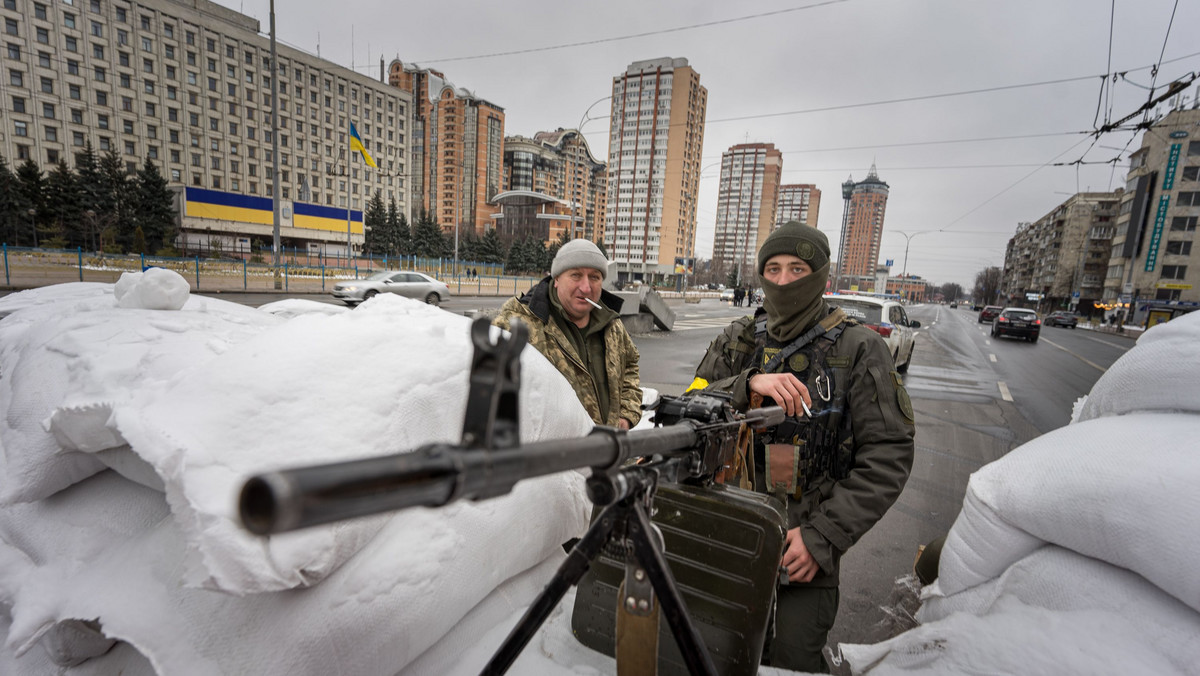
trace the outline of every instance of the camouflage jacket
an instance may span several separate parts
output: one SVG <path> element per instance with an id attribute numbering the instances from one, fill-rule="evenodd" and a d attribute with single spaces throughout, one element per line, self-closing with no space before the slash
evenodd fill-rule
<path id="1" fill-rule="evenodd" d="M 913 463 L 915 427 L 911 402 L 884 342 L 871 328 L 856 324 L 846 326 L 826 354 L 826 365 L 846 390 L 846 405 L 850 415 L 850 434 L 841 443 L 852 445 L 847 454 L 851 459 L 847 474 L 839 479 L 826 475 L 816 477 L 798 498 L 788 497 L 789 528 L 800 527 L 803 541 L 821 569 L 811 586 L 837 586 L 840 557 L 883 516 L 898 498 L 908 478 Z M 756 363 L 755 317 L 747 316 L 734 321 L 712 342 L 695 375 L 708 383 L 706 387 L 733 393 L 735 408 L 744 409 L 749 406 L 748 378 L 759 373 L 764 360 Z M 761 470 L 755 478 L 756 490 L 765 490 Z M 815 400 L 818 395 L 813 382 L 805 382 Z"/>
<path id="2" fill-rule="evenodd" d="M 594 421 L 599 424 L 616 427 L 619 419 L 625 419 L 633 428 L 641 419 L 642 395 L 639 372 L 639 353 L 624 326 L 616 317 L 612 317 L 603 331 L 607 380 L 609 393 L 608 419 L 602 421 L 597 389 L 580 356 L 568 338 L 550 317 L 551 278 L 547 277 L 525 294 L 507 300 L 492 324 L 508 330 L 514 317 L 521 319 L 529 329 L 529 342 L 545 356 L 566 378 L 575 390 L 580 401 Z M 601 294 L 601 304 L 619 310 L 623 301 L 618 297 L 605 291 Z"/>

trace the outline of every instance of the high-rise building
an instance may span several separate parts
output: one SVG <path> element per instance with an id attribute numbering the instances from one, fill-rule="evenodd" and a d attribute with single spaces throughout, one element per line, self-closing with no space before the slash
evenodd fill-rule
<path id="1" fill-rule="evenodd" d="M 699 84 L 699 74 L 682 58 L 663 58 L 632 63 L 623 74 L 613 77 L 604 243 L 621 279 L 645 279 L 653 275 L 673 274 L 676 257 L 694 257 L 697 199 L 708 90 Z"/>
<path id="2" fill-rule="evenodd" d="M 273 235 L 272 77 L 278 77 L 281 239 L 284 247 L 343 254 L 349 225 L 354 248 L 362 244 L 362 208 L 376 189 L 409 212 L 399 177 L 404 172 L 405 129 L 411 110 L 411 96 L 376 80 L 281 43 L 277 47 L 278 69 L 271 68 L 269 40 L 258 20 L 205 0 L 77 0 L 71 3 L 4 2 L 0 10 L 6 29 L 3 63 L 6 85 L 0 112 L 0 151 L 13 165 L 30 158 L 47 172 L 59 160 L 72 164 L 89 142 L 100 154 L 115 152 L 132 172 L 147 158 L 156 164 L 177 195 L 180 233 L 176 245 L 185 250 L 249 254 L 252 241 L 269 245 Z M 349 123 L 353 123 L 379 169 L 368 168 L 357 153 L 349 153 Z"/>
<path id="3" fill-rule="evenodd" d="M 713 249 L 713 260 L 720 263 L 726 271 L 735 272 L 739 282 L 754 279 L 756 252 L 776 224 L 776 210 L 782 166 L 782 153 L 769 143 L 746 143 L 732 146 L 722 155 Z"/>
<path id="4" fill-rule="evenodd" d="M 1182 100 L 1177 99 L 1178 105 L 1143 135 L 1141 147 L 1130 156 L 1130 165 L 1112 239 L 1111 257 L 1103 284 L 1103 305 L 1106 309 L 1126 312 L 1127 321 L 1151 323 L 1197 305 L 1200 300 L 1200 247 L 1192 248 L 1200 214 L 1200 141 L 1196 132 L 1200 122 L 1200 110 L 1194 100 L 1191 108 L 1185 108 Z"/>
<path id="5" fill-rule="evenodd" d="M 413 95 L 413 123 L 411 131 L 411 185 L 412 203 L 426 209 L 447 233 L 454 231 L 455 226 L 481 234 L 491 225 L 492 216 L 499 209 L 490 202 L 502 191 L 504 124 L 503 109 L 448 81 L 441 72 L 403 64 L 398 58 L 389 65 L 389 84 Z"/>
<path id="6" fill-rule="evenodd" d="M 559 129 L 552 132 L 539 132 L 532 137 L 512 136 L 505 138 L 503 192 L 530 192 L 565 202 L 568 219 L 566 230 L 572 238 L 584 238 L 594 241 L 602 241 L 605 215 L 607 167 L 604 163 L 594 158 L 582 134 L 576 130 Z M 554 240 L 559 233 L 551 233 L 548 227 L 535 229 L 545 232 L 541 239 Z M 496 201 L 511 201 L 502 194 Z M 503 225 L 504 217 L 497 219 L 497 227 Z M 550 203 L 542 199 L 539 204 Z"/>
<path id="7" fill-rule="evenodd" d="M 780 186 L 776 212 L 775 223 L 776 228 L 790 221 L 797 221 L 813 227 L 818 227 L 818 220 L 821 197 L 821 191 L 813 184 L 789 184 Z"/>
<path id="8" fill-rule="evenodd" d="M 872 286 L 878 259 L 886 206 L 889 193 L 889 185 L 878 178 L 876 168 L 873 163 L 865 180 L 855 183 L 852 178 L 843 184 L 843 195 L 845 199 L 845 207 L 838 259 L 840 273 L 837 281 L 839 288 L 852 288 L 863 282 L 870 282 L 867 286 Z"/>

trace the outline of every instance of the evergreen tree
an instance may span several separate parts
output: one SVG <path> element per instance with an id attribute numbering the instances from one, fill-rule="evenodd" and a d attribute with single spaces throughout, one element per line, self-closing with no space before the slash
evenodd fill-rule
<path id="1" fill-rule="evenodd" d="M 507 257 L 508 252 L 496 229 L 490 229 L 485 232 L 484 236 L 480 239 L 477 254 L 479 262 L 486 263 L 504 263 Z"/>
<path id="2" fill-rule="evenodd" d="M 571 241 L 571 236 L 567 230 L 563 230 L 557 240 L 550 245 L 548 249 L 548 256 L 551 261 L 557 254 L 559 249 L 564 245 Z"/>
<path id="3" fill-rule="evenodd" d="M 410 246 L 409 241 L 411 237 L 406 217 L 399 212 L 394 196 L 389 199 L 386 217 L 387 229 L 387 248 L 390 256 L 399 256 L 407 253 Z"/>
<path id="4" fill-rule="evenodd" d="M 19 210 L 19 204 L 20 200 L 17 188 L 17 180 L 4 157 L 0 155 L 0 240 L 12 246 L 17 246 L 20 225 Z"/>
<path id="5" fill-rule="evenodd" d="M 143 254 L 147 253 L 147 242 L 145 234 L 141 226 L 139 225 L 134 228 L 131 247 L 131 253 L 139 253 Z"/>
<path id="6" fill-rule="evenodd" d="M 104 227 L 101 238 L 104 249 L 120 252 L 128 252 L 131 246 L 134 226 L 131 216 L 131 198 L 130 183 L 127 170 L 120 157 L 114 150 L 110 150 L 99 162 L 100 189 L 98 200 L 100 208 L 97 212 Z"/>
<path id="7" fill-rule="evenodd" d="M 46 219 L 44 232 L 49 236 L 47 246 L 62 248 L 82 246 L 85 226 L 77 178 L 61 159 L 47 178 L 45 189 L 46 201 Z"/>
<path id="8" fill-rule="evenodd" d="M 530 235 L 527 239 L 527 253 L 529 264 L 527 271 L 535 274 L 539 274 L 549 271 L 551 267 L 552 259 L 549 254 L 543 240 Z"/>
<path id="9" fill-rule="evenodd" d="M 369 255 L 385 255 L 389 254 L 388 248 L 387 215 L 381 194 L 381 190 L 376 189 L 368 201 L 364 217 L 365 238 L 364 243 L 365 252 Z"/>
<path id="10" fill-rule="evenodd" d="M 171 194 L 166 180 L 159 171 L 154 163 L 147 156 L 142 168 L 137 174 L 134 213 L 135 226 L 142 232 L 142 247 L 137 249 L 136 238 L 133 244 L 135 253 L 156 253 L 163 252 L 174 253 L 174 245 L 176 233 L 176 218 Z"/>
<path id="11" fill-rule="evenodd" d="M 528 261 L 524 239 L 514 240 L 509 250 L 505 265 L 506 272 L 513 274 L 518 274 L 527 270 L 528 265 Z"/>
<path id="12" fill-rule="evenodd" d="M 91 250 L 97 250 L 99 239 L 98 232 L 102 223 L 105 222 L 105 208 L 102 203 L 101 194 L 104 189 L 97 156 L 89 140 L 84 150 L 76 155 L 76 172 L 81 211 L 83 215 L 85 231 L 83 246 Z M 92 216 L 87 215 L 87 211 L 92 211 Z"/>
<path id="13" fill-rule="evenodd" d="M 595 242 L 602 255 L 604 255 L 606 259 L 609 258 L 603 242 L 602 238 Z"/>
<path id="14" fill-rule="evenodd" d="M 432 258 L 445 256 L 446 240 L 439 225 L 433 219 L 427 211 L 422 210 L 419 218 L 413 228 L 413 247 L 415 255 Z"/>
<path id="15" fill-rule="evenodd" d="M 18 169 L 16 173 L 18 201 L 18 209 L 17 214 L 18 222 L 24 220 L 23 227 L 18 227 L 17 231 L 22 234 L 18 240 L 26 242 L 28 246 L 40 243 L 40 236 L 36 231 L 38 224 L 43 216 L 44 192 L 44 179 L 40 168 L 30 159 L 26 159 Z M 32 209 L 33 215 L 29 213 Z"/>

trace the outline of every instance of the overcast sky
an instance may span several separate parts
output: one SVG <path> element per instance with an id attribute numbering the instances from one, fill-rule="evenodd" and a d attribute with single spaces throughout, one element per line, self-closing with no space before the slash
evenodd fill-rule
<path id="1" fill-rule="evenodd" d="M 1142 105 L 1171 24 L 1156 82 L 1159 86 L 1200 67 L 1200 1 L 1116 0 L 1109 60 L 1111 1 L 1089 0 L 762 0 L 745 2 L 610 0 L 603 2 L 532 0 L 430 2 L 287 0 L 276 7 L 280 41 L 342 64 L 378 78 L 380 56 L 441 70 L 453 82 L 504 108 L 507 135 L 576 127 L 590 105 L 611 93 L 611 79 L 634 61 L 668 56 L 688 58 L 709 93 L 698 223 L 697 255 L 711 256 L 720 154 L 736 142 L 770 142 L 783 152 L 784 183 L 815 183 L 824 193 L 819 224 L 836 251 L 842 214 L 840 185 L 849 175 L 862 180 L 873 161 L 890 188 L 880 259 L 895 259 L 894 275 L 903 271 L 906 233 L 931 232 L 911 239 L 906 269 L 935 283 L 956 282 L 969 287 L 979 269 L 1003 264 L 1004 248 L 1019 222 L 1037 220 L 1075 192 L 1121 187 L 1133 132 L 1113 132 L 1096 139 L 1077 132 L 1093 131 L 1100 101 L 1099 124 L 1124 117 Z M 596 105 L 584 130 L 595 156 L 606 158 L 608 101 Z M 260 20 L 264 33 L 269 29 L 268 0 L 217 0 Z M 594 44 L 482 58 L 461 58 L 587 42 Z M 1101 98 L 1102 75 L 1110 71 L 1127 73 Z M 998 88 L 989 92 L 898 102 L 894 100 Z M 1048 166 L 1082 160 L 1099 164 Z M 1120 155 L 1120 165 L 1101 164 Z"/>

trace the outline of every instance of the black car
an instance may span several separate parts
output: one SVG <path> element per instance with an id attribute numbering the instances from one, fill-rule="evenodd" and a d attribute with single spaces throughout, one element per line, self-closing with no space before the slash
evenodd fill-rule
<path id="1" fill-rule="evenodd" d="M 1057 326 L 1068 327 L 1073 329 L 1077 328 L 1078 316 L 1071 312 L 1067 311 L 1056 311 L 1047 316 L 1044 323 L 1048 326 Z"/>
<path id="2" fill-rule="evenodd" d="M 998 338 L 1002 336 L 1013 336 L 1025 338 L 1033 343 L 1037 342 L 1041 326 L 1041 322 L 1036 313 L 1032 310 L 1020 308 L 1004 308 L 994 319 L 991 333 L 992 337 Z"/>
<path id="3" fill-rule="evenodd" d="M 981 323 L 994 320 L 999 315 L 1003 308 L 999 306 L 994 306 L 988 305 L 981 310 L 978 318 L 978 322 Z"/>

